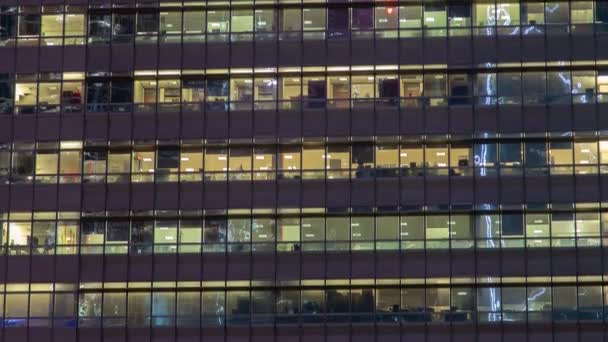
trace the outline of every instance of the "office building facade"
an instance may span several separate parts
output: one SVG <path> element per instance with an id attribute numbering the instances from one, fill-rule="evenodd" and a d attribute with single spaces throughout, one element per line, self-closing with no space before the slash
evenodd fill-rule
<path id="1" fill-rule="evenodd" d="M 605 341 L 608 313 L 608 177 L 608 1 L 448 1 L 244 0 L 222 1 L 83 0 L 0 0 L 0 341 L 226 341 Z"/>

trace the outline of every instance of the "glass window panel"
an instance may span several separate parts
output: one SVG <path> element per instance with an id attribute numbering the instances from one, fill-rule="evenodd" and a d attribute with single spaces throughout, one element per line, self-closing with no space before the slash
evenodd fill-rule
<path id="1" fill-rule="evenodd" d="M 228 171 L 251 171 L 252 167 L 252 150 L 250 147 L 236 148 L 232 147 L 234 148 L 230 148 L 229 167 Z"/>
<path id="2" fill-rule="evenodd" d="M 176 252 L 176 248 L 178 233 L 178 222 L 171 220 L 157 220 L 154 229 L 154 237 L 155 251 L 163 253 L 169 253 Z"/>
<path id="3" fill-rule="evenodd" d="M 174 321 L 176 305 L 176 296 L 175 292 L 154 292 L 152 296 L 152 326 L 174 326 Z"/>
<path id="4" fill-rule="evenodd" d="M 90 14 L 89 19 L 88 26 L 88 30 L 89 42 L 96 43 L 98 42 L 101 43 L 109 41 L 112 33 L 111 16 L 110 14 Z"/>
<path id="5" fill-rule="evenodd" d="M 228 242 L 247 242 L 251 240 L 251 219 L 228 219 Z"/>
<path id="6" fill-rule="evenodd" d="M 305 315 L 314 315 L 321 314 L 325 312 L 325 295 L 323 290 L 302 290 L 301 295 L 301 312 Z"/>
<path id="7" fill-rule="evenodd" d="M 374 25 L 374 18 L 373 7 L 353 7 L 351 11 L 351 26 L 353 30 L 369 30 L 373 29 Z"/>
<path id="8" fill-rule="evenodd" d="M 521 103 L 522 93 L 522 78 L 520 73 L 497 73 L 497 86 L 498 100 L 499 104 L 517 104 Z"/>
<path id="9" fill-rule="evenodd" d="M 578 165 L 597 165 L 598 161 L 598 146 L 596 142 L 574 142 L 574 163 Z"/>
<path id="10" fill-rule="evenodd" d="M 603 309 L 602 290 L 601 286 L 590 285 L 588 286 L 578 286 L 578 296 L 577 301 L 579 313 L 579 320 L 601 320 L 603 315 Z"/>
<path id="11" fill-rule="evenodd" d="M 113 31 L 114 41 L 119 42 L 127 42 L 131 40 L 128 36 L 133 35 L 135 27 L 135 16 L 131 14 L 116 14 L 116 12 L 113 16 Z"/>
<path id="12" fill-rule="evenodd" d="M 77 176 L 80 175 L 81 169 L 81 151 L 61 151 L 60 156 L 59 173 L 62 175 L 73 175 Z"/>
<path id="13" fill-rule="evenodd" d="M 527 302 L 526 289 L 523 287 L 504 287 L 501 294 L 503 302 L 503 312 L 522 312 L 527 310 Z"/>
<path id="14" fill-rule="evenodd" d="M 600 236 L 600 217 L 599 213 L 591 213 L 581 212 L 576 214 L 576 233 L 578 237 L 596 237 Z"/>
<path id="15" fill-rule="evenodd" d="M 255 147 L 254 150 L 253 169 L 257 171 L 261 171 L 263 172 L 268 171 L 272 171 L 276 169 L 276 150 L 271 147 Z"/>
<path id="16" fill-rule="evenodd" d="M 33 83 L 17 83 L 15 89 L 15 104 L 18 106 L 31 106 L 36 105 L 37 102 L 38 88 L 37 84 Z"/>
<path id="17" fill-rule="evenodd" d="M 450 233 L 451 239 L 473 239 L 474 235 L 473 234 L 473 221 L 470 215 L 464 214 L 458 214 L 450 216 Z"/>
<path id="18" fill-rule="evenodd" d="M 350 223 L 348 218 L 336 217 L 328 217 L 326 220 L 326 237 L 327 241 L 350 241 Z"/>
<path id="19" fill-rule="evenodd" d="M 449 11 L 449 19 L 448 17 L 450 27 L 458 27 L 467 28 L 471 26 L 471 4 L 461 3 L 463 4 L 449 4 L 448 13 Z"/>
<path id="20" fill-rule="evenodd" d="M 479 214 L 475 216 L 476 234 L 477 238 L 488 239 L 495 239 L 500 237 L 501 231 L 501 226 L 500 215 L 496 214 Z M 487 247 L 498 247 L 498 244 L 493 242 L 488 242 L 489 246 Z"/>
<path id="21" fill-rule="evenodd" d="M 409 5 L 405 6 L 399 6 L 399 29 L 418 29 L 422 27 L 422 6 L 418 5 Z"/>
<path id="22" fill-rule="evenodd" d="M 515 213 L 503 213 L 502 218 L 502 237 L 523 237 L 524 233 L 523 214 Z M 531 225 L 539 224 L 543 224 L 542 218 L 538 219 L 530 217 L 531 221 L 530 222 Z M 542 228 L 541 231 L 542 234 Z"/>
<path id="23" fill-rule="evenodd" d="M 301 99 L 302 93 L 301 84 L 301 80 L 299 76 L 295 77 L 283 76 L 279 78 L 280 85 L 279 86 L 279 97 L 283 104 L 289 108 L 298 108 Z"/>
<path id="24" fill-rule="evenodd" d="M 545 23 L 545 19 L 544 4 L 542 3 L 531 3 L 525 2 L 527 3 L 521 3 L 522 12 L 522 24 L 534 26 L 532 25 L 541 25 Z M 525 30 L 533 30 L 535 29 L 529 28 Z M 537 28 L 538 33 L 540 33 L 539 29 Z"/>
<path id="25" fill-rule="evenodd" d="M 238 316 L 249 316 L 251 311 L 250 304 L 250 296 L 249 291 L 227 291 L 226 300 L 226 311 L 228 316 L 237 316 L 232 318 L 236 322 L 240 321 L 239 320 Z"/>
<path id="26" fill-rule="evenodd" d="M 424 216 L 420 215 L 409 215 L 407 216 L 401 216 L 400 229 L 400 235 L 402 240 L 424 240 L 425 234 Z"/>
<path id="27" fill-rule="evenodd" d="M 158 13 L 140 13 L 142 12 L 136 14 L 137 26 L 137 35 L 146 35 L 155 34 L 158 32 L 159 24 L 159 17 Z"/>
<path id="28" fill-rule="evenodd" d="M 277 225 L 277 241 L 284 242 L 290 242 L 284 245 L 284 250 L 291 251 L 295 251 L 299 250 L 300 242 L 300 218 L 279 218 Z M 278 246 L 279 249 L 283 246 Z"/>
<path id="29" fill-rule="evenodd" d="M 351 80 L 351 92 L 350 96 L 355 102 L 356 106 L 356 99 L 367 99 L 374 98 L 374 77 L 370 75 L 368 76 L 353 76 Z"/>
<path id="30" fill-rule="evenodd" d="M 188 10 L 183 12 L 183 34 L 193 34 L 205 32 L 206 25 L 205 20 L 205 11 L 198 11 Z"/>
<path id="31" fill-rule="evenodd" d="M 327 153 L 323 155 L 322 159 L 325 159 L 327 163 L 326 166 L 328 170 L 349 170 L 350 151 L 350 147 L 347 145 L 344 146 L 340 145 L 331 145 L 327 147 Z M 304 152 L 304 167 L 306 170 L 307 158 L 307 150 L 305 147 Z"/>
<path id="32" fill-rule="evenodd" d="M 323 146 L 304 146 L 302 154 L 302 169 L 307 170 L 325 170 L 325 151 Z"/>
<path id="33" fill-rule="evenodd" d="M 225 33 L 229 32 L 230 28 L 230 10 L 213 10 L 211 11 L 207 11 L 207 32 L 213 34 Z"/>
<path id="34" fill-rule="evenodd" d="M 569 20 L 569 6 L 568 2 L 564 1 L 549 1 L 551 2 L 546 2 L 545 7 L 545 19 L 547 24 L 568 24 Z"/>
<path id="35" fill-rule="evenodd" d="M 436 313 L 432 316 L 432 320 L 438 321 L 442 321 L 444 319 L 441 313 L 444 313 L 450 311 L 450 288 L 427 288 L 426 293 L 426 309 L 432 313 Z"/>
<path id="36" fill-rule="evenodd" d="M 442 3 L 428 3 L 424 5 L 424 20 L 425 28 L 443 28 L 447 26 L 447 16 L 446 5 Z"/>
<path id="37" fill-rule="evenodd" d="M 366 313 L 370 314 L 374 312 L 374 289 L 351 289 L 350 293 L 351 297 L 350 299 L 351 305 L 351 312 L 357 314 Z"/>
<path id="38" fill-rule="evenodd" d="M 89 319 L 93 319 L 102 316 L 102 293 L 80 293 L 78 303 L 78 313 L 81 320 L 80 323 L 86 323 Z M 110 316 L 112 311 L 108 310 L 106 315 Z M 106 310 L 103 311 L 104 315 L 106 314 Z"/>
<path id="39" fill-rule="evenodd" d="M 15 175 L 33 175 L 36 166 L 34 153 L 31 151 L 13 151 L 12 156 L 12 168 L 11 172 Z M 57 171 L 55 169 L 54 173 Z"/>
<path id="40" fill-rule="evenodd" d="M 608 164 L 608 140 L 600 140 L 599 143 L 600 163 L 603 164 Z"/>
<path id="41" fill-rule="evenodd" d="M 347 32 L 349 28 L 349 9 L 345 7 L 331 7 L 327 9 L 327 29 L 330 37 L 337 37 L 344 36 Z"/>
<path id="42" fill-rule="evenodd" d="M 551 223 L 552 237 L 575 237 L 575 233 L 574 214 L 570 213 L 553 213 L 551 217 L 552 221 Z"/>
<path id="43" fill-rule="evenodd" d="M 73 319 L 76 314 L 76 297 L 74 293 L 55 293 L 54 296 L 53 309 L 53 313 L 55 320 L 62 318 L 66 318 Z"/>
<path id="44" fill-rule="evenodd" d="M 550 142 L 550 146 L 549 157 L 551 165 L 573 165 L 573 146 L 572 142 L 558 142 L 552 141 L 554 142 Z"/>
<path id="45" fill-rule="evenodd" d="M 399 241 L 400 229 L 400 224 L 398 216 L 377 216 L 376 219 L 376 240 L 378 241 L 395 242 Z"/>
<path id="46" fill-rule="evenodd" d="M 182 12 L 164 12 L 160 11 L 160 35 L 174 35 L 182 33 Z"/>
<path id="47" fill-rule="evenodd" d="M 252 227 L 252 234 L 251 232 L 253 242 L 275 242 L 275 220 L 273 219 L 256 218 L 252 220 L 251 229 Z"/>
<path id="48" fill-rule="evenodd" d="M 351 241 L 374 241 L 374 221 L 373 217 L 362 217 L 356 216 L 351 218 Z"/>
<path id="49" fill-rule="evenodd" d="M 272 33 L 276 31 L 276 27 L 275 10 L 271 8 L 269 9 L 255 9 L 255 32 L 268 32 Z"/>
<path id="50" fill-rule="evenodd" d="M 422 168 L 424 165 L 424 150 L 422 147 L 414 146 L 402 145 L 400 151 L 400 168 L 409 168 L 413 169 L 418 168 Z"/>
<path id="51" fill-rule="evenodd" d="M 85 220 L 81 222 L 81 244 L 86 245 L 103 245 L 104 241 L 105 221 L 95 221 Z"/>
<path id="52" fill-rule="evenodd" d="M 224 324 L 224 315 L 226 312 L 226 297 L 225 292 L 221 291 L 202 291 L 202 303 L 203 325 L 207 325 L 220 326 Z"/>
<path id="53" fill-rule="evenodd" d="M 529 238 L 548 238 L 550 235 L 550 231 L 549 214 L 530 214 L 530 213 L 526 215 L 526 236 Z"/>
<path id="54" fill-rule="evenodd" d="M 231 32 L 234 33 L 249 32 L 253 32 L 253 10 L 233 10 L 231 14 Z"/>
<path id="55" fill-rule="evenodd" d="M 208 243 L 223 243 L 226 241 L 227 233 L 227 221 L 224 219 L 211 219 L 207 218 L 204 223 L 203 242 L 207 244 Z M 237 221 L 231 221 L 232 225 L 231 228 L 235 235 L 234 239 L 238 239 L 242 236 L 244 241 L 246 241 L 249 234 L 248 227 L 241 229 L 233 225 L 244 224 Z M 231 236 L 232 239 L 232 233 Z"/>
<path id="56" fill-rule="evenodd" d="M 449 215 L 430 215 L 426 217 L 426 240 L 445 240 L 449 239 L 450 234 L 449 229 Z"/>
<path id="57" fill-rule="evenodd" d="M 163 103 L 171 103 L 178 104 L 180 101 L 180 79 L 170 79 L 166 80 L 158 80 L 158 102 Z"/>
<path id="58" fill-rule="evenodd" d="M 507 166 L 509 167 L 514 166 L 518 166 L 522 165 L 523 160 L 522 145 L 521 143 L 500 143 L 499 146 L 500 164 L 503 166 Z"/>
<path id="59" fill-rule="evenodd" d="M 350 309 L 349 300 L 349 289 L 326 289 L 327 305 L 327 314 L 344 314 L 349 313 Z"/>
<path id="60" fill-rule="evenodd" d="M 16 36 L 17 30 L 17 7 L 3 6 L 0 10 L 0 45 L 5 45 L 13 41 Z"/>
<path id="61" fill-rule="evenodd" d="M 426 146 L 426 165 L 430 167 L 448 167 L 448 146 Z"/>
<path id="62" fill-rule="evenodd" d="M 103 306 L 104 326 L 124 326 L 124 320 L 126 316 L 127 306 L 127 293 L 113 292 L 108 292 L 103 294 Z"/>
<path id="63" fill-rule="evenodd" d="M 41 27 L 40 30 L 43 37 L 63 37 L 63 30 L 64 16 L 61 14 L 53 14 L 51 15 L 42 15 L 40 23 Z"/>
<path id="64" fill-rule="evenodd" d="M 30 243 L 32 250 L 32 254 L 52 254 L 54 250 L 56 231 L 55 221 L 34 221 Z"/>
<path id="65" fill-rule="evenodd" d="M 426 318 L 424 312 L 426 307 L 425 300 L 425 288 L 401 288 L 401 306 L 404 313 L 404 318 L 406 322 L 424 321 Z"/>
<path id="66" fill-rule="evenodd" d="M 302 239 L 304 242 L 321 241 L 325 241 L 325 218 L 309 217 L 302 217 Z"/>
<path id="67" fill-rule="evenodd" d="M 219 172 L 228 170 L 228 150 L 223 148 L 217 148 L 207 147 L 205 153 L 205 160 L 204 162 L 205 172 Z"/>
<path id="68" fill-rule="evenodd" d="M 325 31 L 326 13 L 324 8 L 302 8 L 303 26 L 303 31 Z M 297 26 L 297 23 L 292 24 Z"/>
<path id="69" fill-rule="evenodd" d="M 152 252 L 152 248 L 154 233 L 154 221 L 150 220 L 142 221 L 144 220 L 134 220 L 132 223 L 132 230 L 130 239 L 131 247 L 131 252 L 134 254 L 148 254 Z M 162 239 L 165 235 L 159 235 L 159 243 L 166 240 Z M 162 228 L 167 228 L 167 231 L 171 231 L 170 227 L 166 226 L 162 226 Z M 163 248 L 163 246 L 159 246 L 159 250 Z"/>
<path id="70" fill-rule="evenodd" d="M 36 155 L 36 175 L 56 175 L 58 171 L 58 156 L 57 152 L 40 151 Z"/>
<path id="71" fill-rule="evenodd" d="M 450 153 L 449 157 L 450 161 L 450 166 L 454 168 L 464 168 L 469 167 L 474 165 L 473 160 L 474 162 L 473 153 L 471 147 L 465 144 L 452 144 L 450 147 Z M 477 160 L 477 155 L 475 155 L 475 160 Z"/>
<path id="72" fill-rule="evenodd" d="M 431 98 L 436 97 L 445 97 L 447 94 L 447 75 L 443 74 L 428 74 L 424 76 L 424 93 L 425 97 Z"/>
<path id="73" fill-rule="evenodd" d="M 501 319 L 500 314 L 502 301 L 501 296 L 501 289 L 496 287 L 489 287 L 485 288 L 477 288 L 477 309 L 478 313 L 483 321 L 494 322 L 500 322 Z"/>
<path id="74" fill-rule="evenodd" d="M 525 144 L 526 160 L 526 166 L 531 167 L 541 167 L 547 165 L 547 159 L 548 155 L 547 146 L 545 143 L 535 143 L 529 142 Z"/>
<path id="75" fill-rule="evenodd" d="M 197 291 L 177 291 L 177 326 L 200 327 L 201 303 L 201 293 Z"/>
<path id="76" fill-rule="evenodd" d="M 133 90 L 134 101 L 137 103 L 157 103 L 157 80 L 135 80 L 134 85 L 134 92 Z"/>
<path id="77" fill-rule="evenodd" d="M 523 83 L 523 93 L 524 103 L 529 104 L 544 104 L 546 101 L 546 96 L 547 76 L 545 72 L 524 72 L 522 77 Z"/>
<path id="78" fill-rule="evenodd" d="M 67 37 L 80 37 L 85 35 L 85 31 L 86 21 L 85 14 L 73 13 L 66 13 L 64 20 L 65 25 L 64 28 L 64 35 Z"/>
<path id="79" fill-rule="evenodd" d="M 303 11 L 299 8 L 280 8 L 280 16 L 281 26 L 280 28 L 281 32 L 298 32 L 302 30 L 302 15 Z"/>
<path id="80" fill-rule="evenodd" d="M 399 15 L 397 7 L 388 6 L 388 7 L 383 6 L 379 6 L 375 8 L 375 26 L 376 30 L 393 30 L 398 28 L 399 19 Z"/>
<path id="81" fill-rule="evenodd" d="M 203 171 L 203 153 L 200 147 L 196 148 L 182 148 L 180 155 L 179 162 L 180 172 L 194 172 L 199 173 Z"/>
<path id="82" fill-rule="evenodd" d="M 30 295 L 29 302 L 30 326 L 41 325 L 48 325 L 48 318 L 52 318 L 52 293 L 31 293 Z"/>
<path id="83" fill-rule="evenodd" d="M 40 35 L 41 25 L 41 16 L 38 14 L 23 14 L 19 16 L 19 37 L 31 37 Z"/>
<path id="84" fill-rule="evenodd" d="M 133 152 L 132 157 L 132 173 L 154 173 L 155 169 L 155 152 L 146 150 L 137 150 Z"/>
<path id="85" fill-rule="evenodd" d="M 128 295 L 128 323 L 127 323 L 129 327 L 141 327 L 150 325 L 151 307 L 151 299 L 150 293 L 146 293 L 130 292 Z"/>
<path id="86" fill-rule="evenodd" d="M 301 151 L 299 147 L 285 146 L 280 146 L 279 150 L 278 167 L 279 170 L 299 170 L 300 168 L 302 155 Z M 321 167 L 323 165 L 321 162 Z"/>
<path id="87" fill-rule="evenodd" d="M 131 157 L 130 152 L 121 150 L 110 150 L 108 153 L 108 173 L 130 173 L 130 161 Z"/>
<path id="88" fill-rule="evenodd" d="M 376 168 L 399 168 L 399 148 L 397 144 L 376 144 Z"/>

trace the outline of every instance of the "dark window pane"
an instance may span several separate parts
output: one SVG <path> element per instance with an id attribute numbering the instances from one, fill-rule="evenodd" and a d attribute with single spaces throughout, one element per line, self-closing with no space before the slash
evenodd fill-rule
<path id="1" fill-rule="evenodd" d="M 545 143 L 527 143 L 525 147 L 526 149 L 526 166 L 531 167 L 546 166 L 547 162 L 547 147 Z"/>
<path id="2" fill-rule="evenodd" d="M 352 8 L 352 30 L 369 30 L 373 29 L 373 11 L 371 7 L 367 8 Z"/>
<path id="3" fill-rule="evenodd" d="M 89 38 L 91 42 L 105 42 L 109 41 L 112 32 L 111 27 L 111 14 L 91 14 L 89 20 Z"/>
<path id="4" fill-rule="evenodd" d="M 334 37 L 341 36 L 345 35 L 348 29 L 348 8 L 328 8 L 328 25 L 329 37 Z"/>
<path id="5" fill-rule="evenodd" d="M 40 15 L 36 14 L 30 14 L 26 15 L 21 15 L 19 23 L 19 36 L 35 36 L 40 34 Z"/>
<path id="6" fill-rule="evenodd" d="M 110 87 L 110 82 L 106 80 L 88 80 L 87 83 L 87 101 L 89 105 L 101 104 L 106 105 L 109 99 Z"/>
<path id="7" fill-rule="evenodd" d="M 179 167 L 179 147 L 158 147 L 158 155 L 157 168 L 162 169 L 170 169 L 175 168 L 175 169 Z"/>
<path id="8" fill-rule="evenodd" d="M 108 223 L 106 235 L 106 240 L 108 243 L 115 242 L 122 242 L 126 243 L 129 239 L 129 221 L 110 221 Z"/>
<path id="9" fill-rule="evenodd" d="M 111 103 L 129 103 L 133 102 L 133 80 L 129 79 L 123 80 L 112 80 L 111 95 Z"/>
<path id="10" fill-rule="evenodd" d="M 502 236 L 523 236 L 523 219 L 522 214 L 506 213 L 502 217 Z"/>

